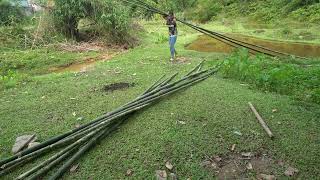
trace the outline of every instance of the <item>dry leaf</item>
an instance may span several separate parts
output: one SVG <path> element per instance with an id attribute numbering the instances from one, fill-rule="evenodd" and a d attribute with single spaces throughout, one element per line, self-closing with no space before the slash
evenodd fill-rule
<path id="1" fill-rule="evenodd" d="M 73 112 L 72 115 L 75 116 L 76 116 L 76 112 Z"/>
<path id="2" fill-rule="evenodd" d="M 167 174 L 165 170 L 157 170 L 156 173 L 157 180 L 166 180 L 167 178 Z"/>
<path id="3" fill-rule="evenodd" d="M 279 111 L 277 109 L 273 109 L 272 112 L 275 113 Z"/>
<path id="4" fill-rule="evenodd" d="M 168 160 L 165 165 L 167 169 L 172 170 L 173 168 L 173 166 Z"/>
<path id="5" fill-rule="evenodd" d="M 73 173 L 78 169 L 79 165 L 80 164 L 75 164 L 77 165 L 73 165 L 70 169 L 70 172 Z"/>
<path id="6" fill-rule="evenodd" d="M 239 131 L 234 131 L 233 133 L 239 136 L 242 136 L 242 133 Z"/>
<path id="7" fill-rule="evenodd" d="M 250 152 L 246 152 L 248 153 L 242 153 L 240 154 L 244 157 L 252 157 L 254 155 Z"/>
<path id="8" fill-rule="evenodd" d="M 133 172 L 133 170 L 129 169 L 126 171 L 126 176 L 132 176 Z"/>
<path id="9" fill-rule="evenodd" d="M 290 177 L 293 176 L 299 172 L 299 170 L 295 168 L 291 167 L 289 167 L 284 173 L 285 175 Z"/>
<path id="10" fill-rule="evenodd" d="M 185 125 L 187 123 L 183 121 L 178 121 L 179 124 Z"/>
<path id="11" fill-rule="evenodd" d="M 252 170 L 253 168 L 252 164 L 250 162 L 248 163 L 247 163 L 246 167 L 248 170 Z"/>

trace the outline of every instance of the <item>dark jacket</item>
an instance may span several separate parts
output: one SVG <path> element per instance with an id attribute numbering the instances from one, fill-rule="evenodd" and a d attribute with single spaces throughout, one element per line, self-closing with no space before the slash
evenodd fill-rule
<path id="1" fill-rule="evenodd" d="M 176 20 L 174 16 L 167 16 L 167 21 L 166 25 L 168 26 L 169 30 L 169 34 L 172 35 L 177 35 L 177 27 Z"/>

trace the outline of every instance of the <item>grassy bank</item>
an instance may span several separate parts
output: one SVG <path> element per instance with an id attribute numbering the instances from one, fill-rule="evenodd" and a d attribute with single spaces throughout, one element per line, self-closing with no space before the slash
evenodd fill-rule
<path id="1" fill-rule="evenodd" d="M 165 169 L 165 162 L 169 161 L 175 166 L 174 171 L 180 179 L 210 179 L 214 176 L 221 176 L 215 169 L 204 167 L 200 164 L 208 157 L 219 156 L 229 165 L 228 159 L 244 152 L 252 152 L 257 157 L 265 157 L 270 160 L 261 168 L 255 168 L 251 170 L 242 170 L 231 176 L 252 178 L 261 173 L 273 174 L 280 178 L 284 178 L 284 172 L 287 167 L 291 166 L 299 169 L 298 178 L 307 179 L 314 179 L 320 176 L 319 169 L 320 140 L 319 105 L 303 103 L 285 95 L 261 91 L 231 79 L 225 79 L 221 76 L 214 76 L 192 88 L 182 91 L 161 101 L 153 106 L 137 113 L 130 117 L 128 122 L 112 135 L 104 140 L 80 160 L 80 165 L 76 172 L 67 174 L 66 179 L 154 179 L 156 170 Z M 78 73 L 67 72 L 58 74 L 53 73 L 39 76 L 32 76 L 30 81 L 14 88 L 6 89 L 0 92 L 0 159 L 9 156 L 12 144 L 17 136 L 30 133 L 36 133 L 40 141 L 73 128 L 78 124 L 82 124 L 129 101 L 138 95 L 156 79 L 164 74 L 172 74 L 179 71 L 181 76 L 202 60 L 206 60 L 206 66 L 211 66 L 222 61 L 228 55 L 216 53 L 201 53 L 184 49 L 184 46 L 197 38 L 197 34 L 188 29 L 180 27 L 177 48 L 181 60 L 175 63 L 169 63 L 168 44 L 166 40 L 167 29 L 156 23 L 143 24 L 146 30 L 142 45 L 105 62 L 98 63 L 95 69 L 86 72 Z M 250 100 L 266 120 L 276 136 L 275 140 L 270 140 L 257 122 L 247 104 Z M 110 92 L 104 92 L 104 86 L 118 82 L 135 83 L 134 87 L 127 89 Z M 27 166 L 4 178 L 11 179 L 31 166 Z M 130 177 L 126 176 L 127 169 L 134 171 Z M 61 53 L 61 58 L 68 59 L 68 54 Z M 234 152 L 230 151 L 232 144 L 237 144 Z M 52 54 L 57 57 L 52 51 L 42 57 L 48 57 Z M 225 165 L 218 171 L 229 170 Z M 242 167 L 247 161 L 241 161 L 238 165 Z M 51 58 L 55 61 L 60 58 Z"/>
<path id="2" fill-rule="evenodd" d="M 320 44 L 320 28 L 319 24 L 314 23 L 302 22 L 283 20 L 278 22 L 270 23 L 257 22 L 248 18 L 217 18 L 216 20 L 208 22 L 204 27 L 218 32 L 227 33 L 231 33 L 242 34 L 257 37 L 264 39 L 286 41 L 292 42 L 315 43 Z"/>

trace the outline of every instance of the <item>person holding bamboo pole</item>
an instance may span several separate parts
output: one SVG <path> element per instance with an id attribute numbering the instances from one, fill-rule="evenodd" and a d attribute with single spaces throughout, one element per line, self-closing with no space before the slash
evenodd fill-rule
<path id="1" fill-rule="evenodd" d="M 169 32 L 169 38 L 170 52 L 171 56 L 170 61 L 173 61 L 177 54 L 176 50 L 175 49 L 175 44 L 177 40 L 177 35 L 178 35 L 176 19 L 174 15 L 173 11 L 170 11 L 168 16 L 164 16 L 164 17 L 166 20 L 166 25 L 168 26 Z"/>

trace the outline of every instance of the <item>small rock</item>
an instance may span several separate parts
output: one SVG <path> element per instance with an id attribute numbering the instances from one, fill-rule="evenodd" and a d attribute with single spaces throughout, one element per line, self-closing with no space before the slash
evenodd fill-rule
<path id="1" fill-rule="evenodd" d="M 252 164 L 250 162 L 248 163 L 247 163 L 246 167 L 248 170 L 252 170 L 253 168 Z"/>
<path id="2" fill-rule="evenodd" d="M 76 172 L 77 168 L 78 170 L 79 164 L 75 164 L 77 165 L 73 165 L 70 169 L 71 174 L 72 173 Z"/>
<path id="3" fill-rule="evenodd" d="M 28 148 L 30 148 L 36 146 L 40 144 L 39 142 L 31 142 L 30 144 L 29 142 Z"/>
<path id="4" fill-rule="evenodd" d="M 173 168 L 173 166 L 168 160 L 165 165 L 167 169 L 172 170 Z"/>
<path id="5" fill-rule="evenodd" d="M 178 121 L 179 124 L 185 125 L 187 123 L 183 121 Z"/>
<path id="6" fill-rule="evenodd" d="M 126 176 L 132 176 L 133 172 L 133 170 L 129 169 L 126 171 Z"/>
<path id="7" fill-rule="evenodd" d="M 12 152 L 15 154 L 22 150 L 26 147 L 27 147 L 29 143 L 34 142 L 36 140 L 36 136 L 34 135 L 25 135 L 17 137 L 15 143 L 12 148 Z"/>
<path id="8" fill-rule="evenodd" d="M 279 111 L 277 109 L 273 109 L 272 112 L 275 113 Z"/>
<path id="9" fill-rule="evenodd" d="M 291 167 L 289 167 L 284 173 L 285 175 L 291 177 L 298 173 L 300 171 L 298 169 Z"/>
<path id="10" fill-rule="evenodd" d="M 259 174 L 257 177 L 258 180 L 274 180 L 277 178 L 273 175 Z"/>
<path id="11" fill-rule="evenodd" d="M 165 170 L 157 170 L 156 173 L 156 179 L 159 180 L 166 180 L 167 178 L 167 174 Z"/>
<path id="12" fill-rule="evenodd" d="M 75 128 L 79 128 L 81 125 L 80 124 L 76 124 L 75 127 Z"/>

